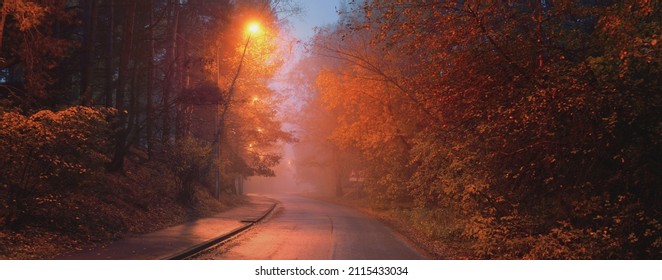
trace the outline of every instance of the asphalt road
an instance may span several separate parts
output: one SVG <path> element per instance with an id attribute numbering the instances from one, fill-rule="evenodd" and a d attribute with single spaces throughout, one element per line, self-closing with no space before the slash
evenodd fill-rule
<path id="1" fill-rule="evenodd" d="M 402 237 L 380 222 L 353 209 L 331 203 L 304 197 L 289 196 L 272 196 L 281 202 L 273 215 L 236 238 L 227 242 L 196 257 L 198 259 L 246 259 L 251 260 L 274 259 L 288 260 L 301 259 L 305 260 L 346 259 L 358 260 L 365 259 L 373 260 L 388 259 L 392 260 L 409 259 L 424 259 L 423 255 L 406 242 Z"/>

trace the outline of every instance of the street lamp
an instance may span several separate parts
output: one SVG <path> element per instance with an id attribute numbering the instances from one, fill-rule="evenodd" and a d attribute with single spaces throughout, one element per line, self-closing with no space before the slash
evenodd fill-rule
<path id="1" fill-rule="evenodd" d="M 249 34 L 253 34 L 259 31 L 260 28 L 258 23 L 257 22 L 253 22 L 249 24 L 248 29 Z"/>
<path id="2" fill-rule="evenodd" d="M 215 124 L 216 128 L 216 133 L 214 151 L 218 160 L 218 167 L 216 170 L 215 195 L 216 199 L 220 199 L 221 181 L 222 155 L 221 140 L 224 130 L 225 118 L 234 94 L 235 85 L 240 73 L 251 37 L 254 34 L 260 30 L 259 24 L 256 22 L 251 22 L 247 27 L 248 35 L 245 43 L 240 61 L 234 76 L 227 91 L 227 96 L 224 101 L 222 98 L 223 103 L 219 102 L 216 108 Z M 218 56 L 218 75 L 217 79 L 220 83 L 220 53 Z"/>

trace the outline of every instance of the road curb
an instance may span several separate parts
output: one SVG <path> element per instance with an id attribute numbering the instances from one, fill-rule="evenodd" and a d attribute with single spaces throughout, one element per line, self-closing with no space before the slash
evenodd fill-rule
<path id="1" fill-rule="evenodd" d="M 254 220 L 245 221 L 243 220 L 240 222 L 245 222 L 246 224 L 242 226 L 236 228 L 229 232 L 216 237 L 209 240 L 168 256 L 161 260 L 180 260 L 185 259 L 194 255 L 206 249 L 230 238 L 250 228 L 257 223 L 261 221 L 273 211 L 277 207 L 278 202 L 273 202 L 272 206 L 263 214 L 258 218 Z"/>

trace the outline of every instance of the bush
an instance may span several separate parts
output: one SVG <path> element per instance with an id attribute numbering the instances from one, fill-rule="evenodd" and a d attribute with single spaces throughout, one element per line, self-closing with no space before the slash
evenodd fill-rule
<path id="1" fill-rule="evenodd" d="M 17 225 L 26 213 L 26 204 L 38 194 L 54 189 L 79 186 L 105 161 L 110 130 L 107 120 L 114 111 L 106 109 L 99 109 L 79 106 L 56 112 L 46 110 L 40 111 L 30 116 L 25 116 L 15 112 L 2 112 L 0 117 L 0 183 L 2 203 L 0 221 L 4 225 Z"/>
<path id="2" fill-rule="evenodd" d="M 200 178 L 206 178 L 209 174 L 213 161 L 211 151 L 211 146 L 196 139 L 191 137 L 186 137 L 176 142 L 174 146 L 167 150 L 167 166 L 173 173 L 177 186 L 180 190 L 181 199 L 188 203 L 193 203 L 195 188 L 194 190 L 195 183 L 200 181 Z"/>

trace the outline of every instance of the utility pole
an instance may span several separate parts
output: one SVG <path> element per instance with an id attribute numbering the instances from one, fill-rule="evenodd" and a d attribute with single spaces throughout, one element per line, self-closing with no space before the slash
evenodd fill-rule
<path id="1" fill-rule="evenodd" d="M 216 199 L 220 199 L 221 187 L 221 179 L 223 165 L 222 158 L 222 151 L 221 142 L 224 131 L 225 118 L 233 99 L 235 85 L 240 73 L 251 37 L 251 35 L 259 30 L 259 26 L 253 22 L 248 28 L 248 36 L 244 46 L 240 61 L 234 76 L 228 89 L 226 98 L 220 98 L 216 106 L 215 123 L 215 133 L 216 131 L 214 148 L 215 157 L 218 161 L 218 168 L 216 169 L 215 188 L 215 195 Z M 220 88 L 220 47 L 217 54 L 218 67 L 217 78 L 217 82 Z"/>

